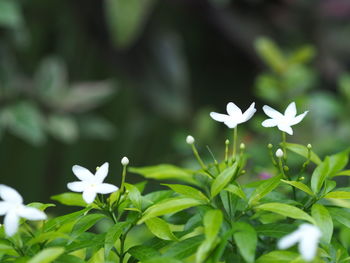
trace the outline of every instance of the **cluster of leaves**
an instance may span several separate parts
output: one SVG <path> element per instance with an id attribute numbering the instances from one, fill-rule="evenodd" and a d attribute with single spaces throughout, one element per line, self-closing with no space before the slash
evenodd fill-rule
<path id="1" fill-rule="evenodd" d="M 349 210 L 350 188 L 336 188 L 336 177 L 341 176 L 350 176 L 350 170 L 344 170 L 348 162 L 349 150 L 328 156 L 322 160 L 308 147 L 298 144 L 282 143 L 285 151 L 302 156 L 305 160 L 298 172 L 287 168 L 287 158 L 276 161 L 272 155 L 272 162 L 276 167 L 276 174 L 269 179 L 243 184 L 239 183 L 241 177 L 246 174 L 247 156 L 242 146 L 240 153 L 222 161 L 203 166 L 201 170 L 189 170 L 168 164 L 139 168 L 130 168 L 129 171 L 143 176 L 148 179 L 155 179 L 161 181 L 175 180 L 179 183 L 162 183 L 167 189 L 143 194 L 146 182 L 134 185 L 123 182 L 120 189 L 106 198 L 100 195 L 91 206 L 86 204 L 79 193 L 63 193 L 52 198 L 65 205 L 82 207 L 82 210 L 50 219 L 35 226 L 23 221 L 19 233 L 10 238 L 6 237 L 1 226 L 0 231 L 0 262 L 28 262 L 33 263 L 62 262 L 143 262 L 147 263 L 168 262 L 259 262 L 304 262 L 296 250 L 281 251 L 276 249 L 276 240 L 294 231 L 301 222 L 308 222 L 319 227 L 322 233 L 322 237 L 315 262 L 349 262 L 350 232 Z M 30 205 L 43 210 L 54 205 L 34 203 Z M 95 226 L 95 231 L 90 231 Z"/>

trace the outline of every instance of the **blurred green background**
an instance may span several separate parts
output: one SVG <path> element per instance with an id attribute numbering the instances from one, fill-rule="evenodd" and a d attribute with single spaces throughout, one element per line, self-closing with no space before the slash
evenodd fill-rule
<path id="1" fill-rule="evenodd" d="M 316 152 L 323 155 L 348 147 L 350 136 L 350 77 L 347 73 L 350 59 L 350 2 L 345 0 L 129 0 L 30 0 L 0 0 L 0 182 L 18 189 L 28 202 L 36 200 L 48 201 L 50 195 L 66 191 L 66 183 L 76 179 L 71 171 L 72 165 L 77 164 L 93 169 L 107 160 L 111 165 L 109 181 L 118 185 L 120 180 L 120 158 L 128 155 L 132 166 L 153 165 L 162 162 L 193 166 L 191 153 L 184 141 L 188 133 L 195 135 L 204 159 L 211 159 L 205 147 L 208 143 L 219 159 L 223 155 L 224 141 L 228 135 L 226 127 L 209 119 L 210 110 L 224 112 L 227 102 L 233 101 L 244 110 L 255 100 L 260 111 L 252 121 L 240 128 L 240 139 L 246 143 L 257 164 L 263 166 L 268 158 L 266 147 L 267 142 L 278 143 L 280 134 L 276 130 L 263 128 L 260 124 L 264 117 L 260 107 L 266 103 L 281 111 L 292 101 L 297 101 L 298 111 L 311 110 L 305 120 L 294 129 L 296 135 L 287 139 L 305 144 L 312 143 Z M 250 177 L 257 178 L 258 171 L 250 171 Z M 135 175 L 129 175 L 129 181 L 138 181 Z"/>

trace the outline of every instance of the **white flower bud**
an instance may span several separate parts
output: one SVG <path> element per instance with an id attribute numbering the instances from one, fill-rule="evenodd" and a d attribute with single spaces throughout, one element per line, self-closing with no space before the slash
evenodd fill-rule
<path id="1" fill-rule="evenodd" d="M 121 160 L 121 164 L 124 166 L 128 165 L 129 163 L 129 159 L 127 157 L 123 157 Z"/>
<path id="2" fill-rule="evenodd" d="M 240 149 L 243 150 L 245 149 L 245 144 L 243 143 L 240 144 Z"/>
<path id="3" fill-rule="evenodd" d="M 307 147 L 308 149 L 312 149 L 312 145 L 310 144 L 308 144 Z"/>
<path id="4" fill-rule="evenodd" d="M 276 152 L 276 157 L 278 158 L 282 158 L 284 154 L 282 150 L 279 148 Z"/>
<path id="5" fill-rule="evenodd" d="M 186 139 L 186 143 L 192 145 L 190 144 L 194 144 L 195 140 L 193 136 L 189 135 L 188 135 Z"/>

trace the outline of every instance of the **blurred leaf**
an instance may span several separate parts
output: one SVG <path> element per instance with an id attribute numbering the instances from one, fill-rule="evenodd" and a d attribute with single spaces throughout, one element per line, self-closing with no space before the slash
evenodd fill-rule
<path id="1" fill-rule="evenodd" d="M 245 260 L 246 262 L 250 263 L 254 262 L 257 243 L 257 234 L 255 230 L 252 226 L 247 223 L 243 222 L 238 222 L 234 223 L 233 228 L 236 230 L 233 235 L 235 242 L 236 243 L 241 255 Z"/>
<path id="2" fill-rule="evenodd" d="M 331 215 L 333 219 L 342 224 L 348 228 L 350 228 L 350 214 L 349 209 L 344 210 L 346 209 L 331 207 L 327 207 L 327 208 Z"/>
<path id="3" fill-rule="evenodd" d="M 291 55 L 290 55 L 288 59 L 290 64 L 301 64 L 306 63 L 311 61 L 315 56 L 316 51 L 314 47 L 310 45 L 305 45 L 296 51 Z"/>
<path id="4" fill-rule="evenodd" d="M 303 94 L 308 90 L 312 88 L 316 77 L 314 71 L 304 66 L 300 65 L 293 65 L 295 66 L 290 66 L 284 75 L 284 84 L 290 95 L 290 97 L 295 97 L 299 94 Z"/>
<path id="5" fill-rule="evenodd" d="M 76 122 L 72 117 L 65 115 L 67 116 L 61 115 L 50 115 L 47 123 L 48 129 L 52 135 L 58 139 L 67 143 L 71 143 L 75 141 L 78 137 L 79 132 L 78 131 L 78 127 Z"/>
<path id="6" fill-rule="evenodd" d="M 331 217 L 327 209 L 322 205 L 318 204 L 314 204 L 311 209 L 311 213 L 316 222 L 316 224 L 320 229 L 322 233 L 322 237 L 321 237 L 325 242 L 330 243 L 332 237 L 333 231 L 333 222 Z"/>
<path id="7" fill-rule="evenodd" d="M 86 207 L 87 205 L 87 203 L 83 200 L 82 195 L 83 194 L 77 193 L 66 192 L 61 194 L 52 196 L 51 199 L 59 202 L 62 204 L 72 206 L 77 206 Z"/>
<path id="8" fill-rule="evenodd" d="M 30 102 L 23 101 L 13 105 L 5 109 L 5 112 L 3 112 L 3 117 L 5 120 L 5 125 L 16 135 L 20 137 L 28 142 L 33 144 L 38 145 L 42 144 L 45 140 L 45 134 L 43 130 L 43 126 L 44 122 L 42 115 L 35 105 Z"/>
<path id="9" fill-rule="evenodd" d="M 310 188 L 306 185 L 300 182 L 294 181 L 289 181 L 281 179 L 281 181 L 287 184 L 291 185 L 295 187 L 312 196 L 314 196 L 314 194 Z"/>
<path id="10" fill-rule="evenodd" d="M 28 207 L 33 207 L 38 209 L 42 211 L 44 211 L 48 208 L 50 207 L 54 207 L 57 205 L 53 204 L 50 203 L 46 204 L 45 204 L 37 202 L 35 202 L 27 204 Z"/>
<path id="11" fill-rule="evenodd" d="M 186 185 L 174 184 L 162 184 L 170 188 L 174 191 L 185 196 L 196 199 L 206 202 L 209 202 L 209 200 L 201 191 L 197 189 Z"/>
<path id="12" fill-rule="evenodd" d="M 62 254 L 64 253 L 65 249 L 60 247 L 49 247 L 51 248 L 47 248 L 41 251 L 30 260 L 29 259 L 28 263 L 48 263 L 52 262 Z"/>
<path id="13" fill-rule="evenodd" d="M 92 227 L 100 220 L 105 217 L 105 215 L 95 213 L 97 214 L 89 214 L 82 217 L 78 219 L 73 228 L 71 234 L 71 242 L 78 237 L 83 233 L 88 230 Z"/>
<path id="14" fill-rule="evenodd" d="M 335 176 L 350 176 L 350 170 L 343 170 L 345 171 L 341 171 L 334 175 Z"/>
<path id="15" fill-rule="evenodd" d="M 288 263 L 295 262 L 294 260 L 298 258 L 299 256 L 299 254 L 295 252 L 287 251 L 273 251 L 263 255 L 257 259 L 256 263 Z"/>
<path id="16" fill-rule="evenodd" d="M 329 174 L 329 157 L 326 157 L 324 161 L 320 164 L 317 166 L 312 175 L 311 180 L 311 187 L 312 191 L 316 194 L 318 194 L 322 187 L 326 179 Z"/>
<path id="17" fill-rule="evenodd" d="M 165 221 L 157 217 L 153 217 L 153 218 L 146 220 L 145 223 L 147 227 L 150 231 L 152 233 L 157 237 L 164 240 L 171 240 L 176 241 L 177 239 L 176 237 L 171 230 L 169 224 Z"/>
<path id="18" fill-rule="evenodd" d="M 236 195 L 242 199 L 246 199 L 246 196 L 240 185 L 231 184 L 227 186 L 224 190 L 225 190 Z"/>
<path id="19" fill-rule="evenodd" d="M 117 47 L 125 48 L 133 44 L 137 39 L 142 32 L 143 28 L 155 2 L 155 0 L 105 0 L 105 7 L 106 17 L 112 39 L 114 43 Z"/>
<path id="20" fill-rule="evenodd" d="M 334 191 L 332 192 L 331 192 L 325 195 L 324 198 L 328 198 L 345 199 L 350 199 L 350 192 L 342 191 Z"/>
<path id="21" fill-rule="evenodd" d="M 168 248 L 164 253 L 164 257 L 170 257 L 178 259 L 182 259 L 186 258 L 195 253 L 198 247 L 203 240 L 203 236 L 201 235 L 199 236 L 195 236 L 175 243 Z"/>
<path id="22" fill-rule="evenodd" d="M 61 238 L 69 240 L 69 235 L 56 231 L 51 231 L 49 232 L 41 233 L 32 239 L 27 242 L 27 245 L 31 245 L 30 246 L 38 243 L 49 242 L 55 239 Z"/>
<path id="23" fill-rule="evenodd" d="M 315 221 L 312 217 L 302 210 L 294 206 L 286 204 L 274 202 L 272 203 L 267 203 L 257 206 L 256 209 L 259 209 L 279 214 L 288 217 L 296 219 L 299 219 L 307 221 L 315 225 Z"/>
<path id="24" fill-rule="evenodd" d="M 280 183 L 280 181 L 282 177 L 282 175 L 278 175 L 266 180 L 259 185 L 254 191 L 250 197 L 248 202 L 250 206 L 257 204 L 259 200 L 276 188 Z"/>
<path id="25" fill-rule="evenodd" d="M 270 74 L 261 74 L 257 77 L 256 82 L 256 90 L 257 96 L 269 102 L 275 103 L 280 101 L 281 97 L 281 92 L 279 88 L 280 86 L 279 80 Z"/>
<path id="26" fill-rule="evenodd" d="M 88 114 L 83 115 L 85 116 L 80 116 L 78 120 L 79 128 L 80 135 L 89 138 L 98 139 L 102 139 L 106 140 L 110 139 L 115 135 L 116 131 L 116 130 L 113 124 L 105 119 L 96 115 Z"/>
<path id="27" fill-rule="evenodd" d="M 345 150 L 343 151 L 333 155 L 329 156 L 329 176 L 333 176 L 334 175 L 338 172 L 345 168 L 348 163 L 349 157 L 349 150 Z"/>
<path id="28" fill-rule="evenodd" d="M 287 224 L 279 223 L 278 224 L 274 223 L 268 223 L 270 224 L 265 224 L 256 226 L 255 230 L 256 230 L 258 235 L 262 235 L 264 236 L 276 238 L 280 238 L 292 232 L 297 228 L 295 226 L 291 224 Z"/>
<path id="29" fill-rule="evenodd" d="M 128 251 L 128 253 L 132 255 L 135 258 L 141 261 L 142 262 L 148 259 L 154 258 L 160 256 L 161 256 L 160 252 L 152 247 L 140 245 L 139 246 L 135 246 L 130 248 Z"/>
<path id="30" fill-rule="evenodd" d="M 349 103 L 350 101 L 350 74 L 344 74 L 340 76 L 338 80 L 338 84 L 340 91 L 347 100 Z"/>
<path id="31" fill-rule="evenodd" d="M 211 196 L 212 198 L 219 194 L 221 190 L 225 188 L 231 181 L 233 179 L 237 172 L 238 162 L 235 162 L 232 166 L 227 168 L 223 171 L 216 177 L 212 183 L 211 188 Z"/>
<path id="32" fill-rule="evenodd" d="M 308 158 L 308 149 L 307 147 L 303 145 L 290 143 L 286 143 L 286 147 L 291 151 L 296 153 L 306 158 Z M 311 151 L 311 156 L 310 160 L 313 162 L 318 165 L 322 162 L 318 155 Z"/>
<path id="33" fill-rule="evenodd" d="M 12 29 L 16 29 L 20 28 L 23 24 L 22 16 L 20 8 L 20 6 L 17 1 L 9 0 L 1 0 L 0 3 L 0 26 L 4 26 Z"/>
<path id="34" fill-rule="evenodd" d="M 163 262 L 172 263 L 182 263 L 182 261 L 172 258 L 166 257 L 156 257 L 149 259 L 141 262 L 144 263 L 165 263 Z"/>

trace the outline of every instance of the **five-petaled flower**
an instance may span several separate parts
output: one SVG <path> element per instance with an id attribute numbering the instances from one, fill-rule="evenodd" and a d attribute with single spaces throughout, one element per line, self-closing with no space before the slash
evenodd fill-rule
<path id="1" fill-rule="evenodd" d="M 263 110 L 267 116 L 271 117 L 270 118 L 262 122 L 262 126 L 267 127 L 273 127 L 277 126 L 279 128 L 278 129 L 291 135 L 293 135 L 293 131 L 291 127 L 292 126 L 302 121 L 305 116 L 308 112 L 307 110 L 303 113 L 297 116 L 295 115 L 297 114 L 295 102 L 291 102 L 288 106 L 283 114 L 268 106 L 267 105 L 263 106 Z"/>
<path id="2" fill-rule="evenodd" d="M 244 122 L 248 121 L 254 114 L 256 112 L 255 103 L 253 102 L 247 110 L 243 113 L 242 113 L 241 109 L 232 102 L 228 102 L 226 109 L 228 114 L 224 114 L 213 112 L 210 113 L 211 118 L 212 118 L 217 121 L 222 122 L 227 126 L 230 128 L 236 128 L 237 125 Z"/>
<path id="3" fill-rule="evenodd" d="M 322 235 L 320 229 L 312 224 L 305 223 L 301 225 L 297 230 L 285 236 L 279 240 L 278 245 L 278 249 L 286 249 L 298 243 L 299 243 L 298 249 L 301 255 L 304 260 L 309 261 L 313 260 L 316 255 L 319 240 Z"/>
<path id="4" fill-rule="evenodd" d="M 32 207 L 28 207 L 23 204 L 23 199 L 21 195 L 14 189 L 8 186 L 1 184 L 0 187 L 0 197 L 4 200 L 0 202 L 0 216 L 5 215 L 4 220 L 4 225 L 5 233 L 9 236 L 13 236 L 17 232 L 20 218 L 24 218 L 30 220 L 44 220 L 47 218 L 45 213 L 37 209 Z"/>
<path id="5" fill-rule="evenodd" d="M 73 173 L 75 174 L 80 181 L 71 182 L 66 185 L 71 191 L 78 192 L 83 192 L 82 197 L 86 203 L 91 204 L 95 200 L 97 193 L 104 194 L 108 194 L 117 191 L 119 187 L 107 183 L 103 183 L 108 173 L 109 165 L 106 161 L 101 167 L 97 169 L 95 175 L 85 168 L 75 164 L 72 168 Z"/>

